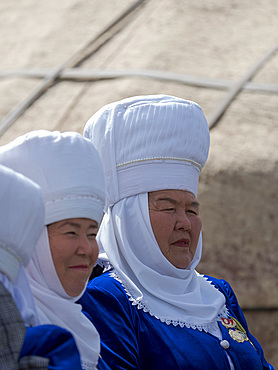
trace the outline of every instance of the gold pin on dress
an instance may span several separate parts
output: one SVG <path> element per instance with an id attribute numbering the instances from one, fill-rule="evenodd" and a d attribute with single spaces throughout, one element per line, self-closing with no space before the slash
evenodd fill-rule
<path id="1" fill-rule="evenodd" d="M 248 341 L 254 346 L 253 344 L 248 337 L 245 330 L 238 320 L 237 321 L 234 317 L 231 317 L 227 318 L 220 318 L 222 325 L 228 329 L 229 329 L 229 334 L 232 339 L 240 343 L 242 343 L 246 341 Z"/>

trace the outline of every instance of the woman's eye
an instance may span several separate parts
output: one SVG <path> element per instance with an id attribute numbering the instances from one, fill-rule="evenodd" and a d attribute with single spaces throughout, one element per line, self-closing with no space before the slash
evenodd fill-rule
<path id="1" fill-rule="evenodd" d="M 75 235 L 77 234 L 73 231 L 67 231 L 66 234 L 69 235 Z"/>
<path id="2" fill-rule="evenodd" d="M 195 215 L 199 214 L 194 210 L 187 210 L 187 213 Z"/>

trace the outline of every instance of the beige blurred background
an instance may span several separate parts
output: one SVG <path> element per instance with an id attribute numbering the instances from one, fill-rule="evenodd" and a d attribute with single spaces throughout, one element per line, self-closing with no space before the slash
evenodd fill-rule
<path id="1" fill-rule="evenodd" d="M 211 126 L 211 148 L 208 162 L 201 175 L 199 195 L 203 225 L 204 248 L 202 261 L 198 268 L 200 272 L 228 280 L 236 293 L 252 332 L 262 344 L 267 359 L 274 367 L 278 366 L 278 191 L 277 181 L 278 175 L 278 9 L 277 0 L 202 0 L 194 2 L 190 0 L 58 0 L 39 1 L 35 0 L 0 0 L 0 30 L 1 52 L 0 75 L 0 146 L 30 130 L 41 129 L 82 132 L 86 121 L 103 105 L 122 98 L 134 95 L 165 93 L 196 101 L 201 106 Z"/>

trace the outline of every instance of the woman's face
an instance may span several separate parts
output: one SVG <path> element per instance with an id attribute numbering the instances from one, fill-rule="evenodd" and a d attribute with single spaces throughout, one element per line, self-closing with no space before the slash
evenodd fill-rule
<path id="1" fill-rule="evenodd" d="M 149 210 L 151 225 L 156 239 L 162 253 L 172 265 L 180 269 L 186 269 L 190 264 L 195 254 L 202 226 L 202 222 L 199 213 L 199 205 L 194 195 L 188 191 L 180 190 L 162 190 L 149 193 Z"/>
<path id="2" fill-rule="evenodd" d="M 51 254 L 57 274 L 64 289 L 69 296 L 74 297 L 78 296 L 82 291 L 92 271 L 97 259 L 99 250 L 96 240 L 96 236 L 98 229 L 98 225 L 96 221 L 85 218 L 73 218 L 64 220 L 48 225 L 48 231 Z"/>

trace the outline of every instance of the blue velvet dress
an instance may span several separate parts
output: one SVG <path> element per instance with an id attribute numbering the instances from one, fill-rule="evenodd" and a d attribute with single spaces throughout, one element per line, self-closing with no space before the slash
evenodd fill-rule
<path id="1" fill-rule="evenodd" d="M 74 339 L 71 333 L 64 329 L 54 325 L 41 325 L 27 328 L 19 359 L 26 356 L 37 356 L 49 359 L 48 369 L 55 370 L 68 370 L 72 369 L 81 370 L 81 365 L 80 356 Z"/>
<path id="2" fill-rule="evenodd" d="M 74 339 L 71 333 L 60 327 L 53 325 L 41 325 L 39 326 L 27 328 L 26 334 L 24 340 L 19 359 L 25 356 L 38 356 L 49 359 L 48 369 L 53 370 L 80 370 L 82 369 L 80 356 Z M 110 370 L 110 368 L 100 356 L 97 367 L 98 370 Z"/>
<path id="3" fill-rule="evenodd" d="M 216 337 L 203 331 L 196 330 L 164 323 L 132 304 L 121 284 L 106 272 L 90 282 L 87 289 L 80 302 L 86 315 L 93 323 L 101 335 L 101 356 L 112 369 L 141 369 L 145 370 L 172 369 L 186 369 L 195 370 L 214 369 L 230 369 L 227 353 L 232 361 L 235 369 L 249 370 L 274 369 L 267 362 L 264 357 L 262 348 L 256 339 L 249 332 L 246 321 L 237 301 L 236 297 L 230 286 L 226 281 L 208 277 L 215 287 L 225 295 L 227 307 L 234 323 L 238 324 L 241 331 L 219 324 L 223 337 L 222 342 Z M 234 339 L 230 336 L 231 330 L 238 333 L 240 338 Z M 241 340 L 241 336 L 246 339 Z"/>

